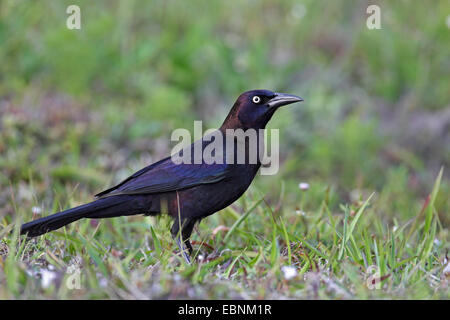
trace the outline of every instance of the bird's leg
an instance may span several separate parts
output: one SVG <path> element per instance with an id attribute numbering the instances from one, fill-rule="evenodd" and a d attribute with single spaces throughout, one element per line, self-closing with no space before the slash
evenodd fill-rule
<path id="1" fill-rule="evenodd" d="M 189 240 L 195 221 L 184 220 L 181 226 L 181 232 L 180 229 L 180 222 L 176 218 L 171 229 L 171 233 L 177 244 L 184 258 L 188 264 L 192 264 L 191 263 L 189 256 L 192 254 L 193 250 L 192 246 Z"/>
<path id="2" fill-rule="evenodd" d="M 189 239 L 184 239 L 183 237 L 184 241 L 184 242 L 188 250 L 190 255 L 192 255 L 193 251 L 193 248 L 191 244 Z"/>
<path id="3" fill-rule="evenodd" d="M 189 250 L 189 246 L 187 249 L 183 248 L 184 246 L 182 242 L 181 237 L 176 237 L 176 239 L 175 239 L 180 251 L 181 251 L 183 257 L 187 263 L 188 264 L 190 265 L 191 263 L 190 257 L 186 251 Z"/>

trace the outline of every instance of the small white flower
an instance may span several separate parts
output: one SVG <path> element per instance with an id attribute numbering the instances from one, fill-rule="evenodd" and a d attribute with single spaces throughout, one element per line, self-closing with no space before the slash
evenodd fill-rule
<path id="1" fill-rule="evenodd" d="M 305 216 L 305 212 L 301 210 L 296 210 L 296 214 L 298 215 Z"/>
<path id="2" fill-rule="evenodd" d="M 42 213 L 42 209 L 40 207 L 34 206 L 33 208 L 32 206 L 32 211 L 33 215 L 38 215 Z"/>
<path id="3" fill-rule="evenodd" d="M 55 272 L 49 270 L 45 270 L 45 269 L 41 271 L 41 281 L 42 287 L 47 288 L 49 287 L 56 278 L 56 272 Z"/>
<path id="4" fill-rule="evenodd" d="M 108 285 L 108 280 L 106 278 L 102 277 L 103 278 L 100 278 L 99 282 L 99 286 L 103 288 L 106 288 Z"/>
<path id="5" fill-rule="evenodd" d="M 301 19 L 306 15 L 307 11 L 306 7 L 302 4 L 297 4 L 295 5 L 294 5 L 291 11 L 291 15 L 295 18 L 297 19 Z"/>
<path id="6" fill-rule="evenodd" d="M 299 186 L 300 190 L 301 190 L 305 191 L 309 189 L 310 185 L 309 184 L 305 182 L 301 182 L 300 184 L 299 182 Z"/>
<path id="7" fill-rule="evenodd" d="M 298 273 L 297 272 L 296 268 L 295 268 L 291 266 L 283 266 L 281 269 L 284 275 L 284 278 L 287 280 L 289 280 L 297 276 Z"/>
<path id="8" fill-rule="evenodd" d="M 361 197 L 362 193 L 360 190 L 356 189 L 353 190 L 349 192 L 351 193 L 349 194 L 350 198 L 351 201 L 354 202 L 358 201 Z"/>
<path id="9" fill-rule="evenodd" d="M 100 287 L 105 288 L 108 286 L 108 279 L 107 279 L 103 276 L 104 275 L 100 273 L 96 273 L 97 279 L 98 279 L 98 283 Z"/>
<path id="10" fill-rule="evenodd" d="M 394 233 L 398 228 L 397 226 L 393 226 L 392 230 L 393 230 Z"/>

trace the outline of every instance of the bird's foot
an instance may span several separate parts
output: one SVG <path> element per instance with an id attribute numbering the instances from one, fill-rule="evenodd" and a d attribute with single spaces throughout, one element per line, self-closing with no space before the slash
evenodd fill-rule
<path id="1" fill-rule="evenodd" d="M 188 240 L 185 246 L 182 242 L 179 236 L 178 238 L 177 236 L 176 241 L 181 253 L 187 264 L 191 265 L 191 261 L 189 256 L 190 252 L 191 254 L 192 248 L 190 244 Z"/>

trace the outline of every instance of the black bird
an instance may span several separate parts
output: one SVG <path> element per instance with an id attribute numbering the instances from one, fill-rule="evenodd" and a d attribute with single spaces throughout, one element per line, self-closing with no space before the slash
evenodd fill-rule
<path id="1" fill-rule="evenodd" d="M 260 159 L 250 162 L 249 152 L 254 149 L 247 138 L 241 139 L 235 137 L 232 151 L 225 141 L 231 129 L 241 129 L 245 133 L 254 130 L 264 129 L 276 110 L 281 106 L 303 101 L 299 96 L 273 92 L 266 90 L 252 90 L 240 95 L 220 128 L 215 132 L 223 138 L 223 152 L 214 151 L 210 153 L 223 161 L 212 162 L 202 158 L 200 162 L 178 163 L 171 155 L 138 171 L 117 185 L 96 195 L 97 199 L 92 202 L 23 224 L 20 232 L 30 237 L 38 236 L 83 218 L 96 219 L 141 214 L 153 216 L 162 213 L 167 213 L 175 220 L 170 231 L 187 262 L 191 263 L 184 246 L 192 253 L 192 247 L 189 240 L 195 223 L 208 216 L 230 205 L 247 190 L 261 165 Z M 203 138 L 178 152 L 179 157 L 186 156 L 186 159 L 194 160 L 195 148 L 196 144 L 201 146 L 202 151 L 218 138 Z M 246 152 L 244 163 L 237 161 L 238 149 L 239 144 Z M 258 137 L 257 152 L 260 152 L 262 139 Z"/>

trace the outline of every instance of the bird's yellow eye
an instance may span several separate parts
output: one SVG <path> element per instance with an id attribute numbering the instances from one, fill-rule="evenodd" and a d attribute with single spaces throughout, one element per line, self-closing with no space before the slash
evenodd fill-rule
<path id="1" fill-rule="evenodd" d="M 260 102 L 261 100 L 262 99 L 258 96 L 254 96 L 252 99 L 253 103 L 257 103 L 256 104 Z"/>

